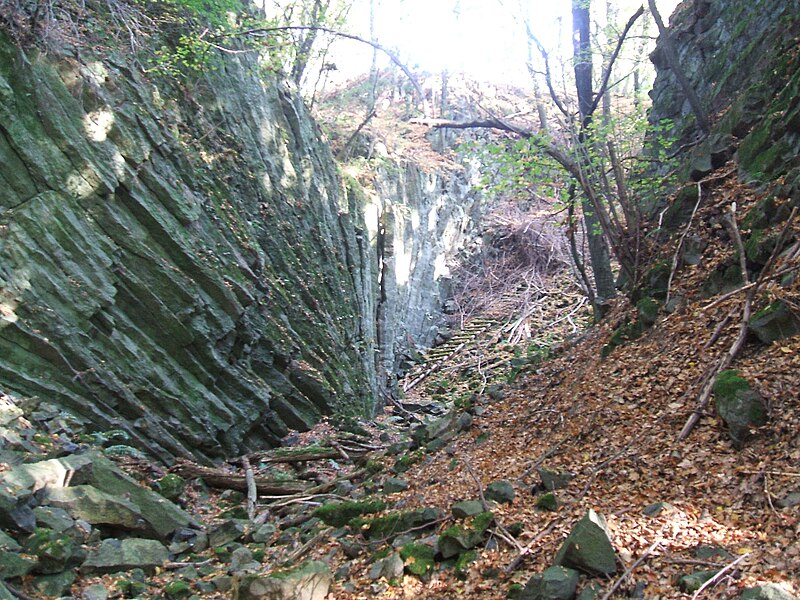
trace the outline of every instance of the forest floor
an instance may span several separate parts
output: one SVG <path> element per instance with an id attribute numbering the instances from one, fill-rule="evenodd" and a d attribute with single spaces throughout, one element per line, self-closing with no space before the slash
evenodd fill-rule
<path id="1" fill-rule="evenodd" d="M 324 560 L 335 574 L 327 598 L 333 600 L 424 598 L 502 599 L 550 566 L 566 535 L 590 508 L 605 516 L 617 558 L 618 572 L 609 578 L 581 579 L 580 588 L 596 584 L 596 598 L 629 597 L 652 599 L 737 598 L 743 588 L 774 582 L 796 596 L 800 593 L 800 381 L 800 335 L 763 345 L 750 336 L 732 364 L 768 402 L 769 422 L 753 431 L 743 449 L 737 449 L 712 405 L 696 408 L 703 377 L 736 339 L 744 293 L 708 297 L 702 284 L 733 256 L 733 243 L 722 232 L 721 217 L 735 199 L 742 214 L 761 197 L 729 176 L 712 187 L 688 229 L 706 244 L 700 264 L 678 268 L 669 286 L 675 310 L 659 312 L 654 326 L 603 355 L 603 349 L 620 325 L 637 318 L 637 308 L 621 297 L 601 323 L 587 328 L 589 309 L 563 269 L 542 278 L 533 276 L 530 261 L 514 261 L 502 252 L 493 278 L 483 278 L 485 288 L 469 288 L 473 302 L 452 317 L 459 331 L 405 377 L 406 394 L 373 421 L 359 423 L 363 448 L 373 448 L 371 474 L 349 492 L 341 487 L 325 501 L 382 497 L 390 511 L 436 508 L 445 516 L 425 531 L 406 532 L 429 544 L 455 521 L 449 514 L 454 502 L 479 499 L 490 483 L 506 479 L 516 491 L 514 501 L 493 506 L 494 520 L 473 561 L 458 573 L 451 561 L 437 562 L 422 578 L 409 573 L 412 558 L 392 577 L 374 566 L 401 545 L 388 539 L 370 543 L 354 524 L 337 530 L 310 519 L 323 497 L 302 496 L 259 500 L 259 519 L 277 524 L 275 539 L 261 552 L 264 569 L 308 559 Z M 394 452 L 390 444 L 409 440 L 409 426 L 429 412 L 443 412 L 456 406 L 471 413 L 471 426 L 435 450 Z M 205 523 L 220 522 L 243 497 L 190 487 L 182 502 Z M 800 304 L 800 283 L 769 279 L 753 309 L 779 298 L 795 306 Z M 555 489 L 556 510 L 536 508 L 542 489 L 538 468 L 573 476 L 563 489 Z M 328 422 L 293 438 L 294 445 L 324 445 L 342 434 Z M 704 571 L 719 575 L 699 592 L 680 588 L 681 576 Z M 339 459 L 310 468 L 321 481 L 348 477 Z M 197 556 L 209 581 L 228 567 L 210 550 Z M 180 575 L 180 571 L 164 571 L 148 582 L 156 591 Z M 388 477 L 404 479 L 408 488 L 388 495 L 381 491 Z M 677 439 L 687 420 L 697 409 L 701 420 L 684 441 Z M 671 261 L 681 229 L 665 247 L 665 261 Z M 275 469 L 251 457 L 257 475 Z M 794 266 L 777 261 L 773 270 Z M 201 595 L 221 599 L 226 593 Z"/>
<path id="2" fill-rule="evenodd" d="M 453 569 L 442 569 L 423 579 L 408 575 L 390 585 L 379 586 L 367 576 L 369 556 L 350 570 L 351 594 L 338 584 L 331 593 L 334 598 L 505 598 L 510 587 L 547 568 L 570 529 L 590 508 L 605 515 L 620 564 L 617 576 L 600 582 L 606 592 L 627 572 L 613 597 L 672 598 L 737 598 L 742 588 L 770 582 L 782 584 L 796 596 L 800 591 L 800 506 L 791 504 L 800 489 L 800 335 L 765 345 L 750 338 L 732 365 L 768 400 L 769 423 L 754 431 L 743 450 L 735 448 L 714 408 L 701 408 L 701 419 L 685 441 L 677 437 L 696 407 L 700 381 L 712 364 L 730 348 L 737 333 L 743 293 L 713 305 L 700 289 L 710 273 L 733 254 L 733 243 L 719 234 L 721 214 L 736 200 L 742 215 L 760 196 L 736 182 L 734 175 L 716 186 L 691 227 L 708 245 L 700 265 L 683 267 L 673 278 L 671 294 L 682 299 L 674 313 L 661 313 L 655 324 L 639 338 L 615 348 L 605 359 L 600 354 L 615 329 L 637 311 L 625 299 L 617 301 L 610 315 L 589 330 L 584 339 L 502 385 L 502 393 L 490 395 L 481 385 L 472 429 L 404 473 L 409 489 L 388 499 L 407 508 L 437 506 L 447 511 L 454 502 L 478 498 L 482 488 L 499 479 L 513 483 L 517 498 L 494 509 L 497 535 L 489 539 L 464 576 L 458 578 Z M 408 401 L 424 404 L 444 394 L 459 395 L 458 373 L 475 366 L 474 354 L 467 352 L 449 358 L 443 386 L 419 384 L 408 395 Z M 558 508 L 553 512 L 536 509 L 537 468 L 575 475 L 566 488 L 557 490 Z M 682 575 L 706 570 L 725 572 L 699 595 L 683 592 L 676 586 Z M 784 287 L 768 282 L 758 305 L 778 296 L 796 304 L 799 289 L 796 281 Z M 484 339 L 495 340 L 513 318 L 510 314 L 506 322 L 483 332 Z M 508 379 L 509 371 L 482 374 L 484 384 Z M 643 509 L 658 502 L 668 505 L 652 517 Z M 503 530 L 522 529 L 513 540 L 504 539 Z M 491 364 L 491 349 L 485 349 L 484 363 Z M 430 381 L 441 381 L 439 373 L 430 373 Z M 727 314 L 735 315 L 722 329 Z"/>

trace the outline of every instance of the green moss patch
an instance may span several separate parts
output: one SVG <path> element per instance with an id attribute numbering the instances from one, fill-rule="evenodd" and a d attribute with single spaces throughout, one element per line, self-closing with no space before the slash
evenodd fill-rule
<path id="1" fill-rule="evenodd" d="M 317 508 L 314 512 L 314 516 L 318 518 L 327 524 L 336 527 L 343 527 L 355 518 L 367 514 L 377 513 L 383 511 L 387 506 L 385 502 L 381 500 L 367 500 L 365 501 L 339 502 L 325 504 Z"/>

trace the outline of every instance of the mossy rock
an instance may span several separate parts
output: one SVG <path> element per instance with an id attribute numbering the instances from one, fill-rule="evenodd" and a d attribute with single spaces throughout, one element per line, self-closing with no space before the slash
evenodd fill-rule
<path id="1" fill-rule="evenodd" d="M 654 298 L 647 296 L 639 300 L 636 305 L 638 313 L 638 322 L 644 327 L 650 327 L 655 324 L 662 304 Z"/>
<path id="2" fill-rule="evenodd" d="M 168 583 L 164 588 L 164 595 L 171 600 L 176 600 L 186 598 L 188 598 L 192 593 L 189 583 L 183 580 L 178 580 Z"/>
<path id="3" fill-rule="evenodd" d="M 670 205 L 667 209 L 662 220 L 662 227 L 668 231 L 675 231 L 689 220 L 694 210 L 697 200 L 697 185 L 687 185 L 678 192 Z"/>
<path id="4" fill-rule="evenodd" d="M 372 519 L 367 519 L 360 517 L 351 520 L 349 524 L 352 528 L 360 530 L 368 540 L 391 539 L 410 530 L 419 530 L 432 526 L 442 518 L 442 512 L 432 507 L 404 512 L 396 512 Z"/>
<path id="5" fill-rule="evenodd" d="M 487 500 L 491 500 L 500 503 L 512 503 L 516 494 L 512 484 L 506 480 L 499 480 L 491 483 L 487 486 L 484 493 Z"/>
<path id="6" fill-rule="evenodd" d="M 697 571 L 680 577 L 678 584 L 680 590 L 687 594 L 692 594 L 698 590 L 701 586 L 717 574 L 717 571 L 709 570 Z"/>
<path id="7" fill-rule="evenodd" d="M 660 300 L 665 300 L 671 272 L 671 265 L 666 261 L 658 261 L 650 267 L 650 269 L 645 273 L 643 278 L 644 290 L 644 295 Z"/>
<path id="8" fill-rule="evenodd" d="M 24 545 L 25 552 L 37 556 L 38 562 L 35 570 L 40 573 L 46 574 L 62 572 L 80 549 L 74 540 L 64 533 L 59 533 L 50 529 L 38 528 L 26 541 Z"/>
<path id="9" fill-rule="evenodd" d="M 412 543 L 402 547 L 400 551 L 400 555 L 404 562 L 405 570 L 410 573 L 417 576 L 424 576 L 433 570 L 435 552 L 433 548 L 424 544 Z"/>
<path id="10" fill-rule="evenodd" d="M 474 516 L 470 525 L 454 525 L 445 530 L 439 537 L 438 542 L 439 551 L 443 558 L 448 559 L 459 555 L 466 551 L 475 547 L 483 541 L 485 531 L 486 531 L 494 518 L 493 512 L 485 512 Z"/>
<path id="11" fill-rule="evenodd" d="M 713 387 L 716 411 L 728 427 L 729 435 L 736 446 L 741 446 L 749 435 L 751 427 L 757 427 L 766 424 L 767 420 L 766 406 L 760 394 L 751 388 L 747 380 L 741 377 L 737 371 L 729 370 L 720 373 L 716 379 Z"/>
<path id="12" fill-rule="evenodd" d="M 797 597 L 788 592 L 784 587 L 774 584 L 766 584 L 768 585 L 758 586 L 744 590 L 741 596 L 741 600 L 797 600 Z"/>
<path id="13" fill-rule="evenodd" d="M 553 492 L 548 492 L 541 495 L 536 499 L 535 507 L 542 510 L 552 511 L 556 511 L 558 507 L 558 502 L 556 497 Z"/>
<path id="14" fill-rule="evenodd" d="M 527 583 L 520 597 L 523 600 L 572 600 L 575 596 L 580 574 L 573 569 L 560 566 L 552 566 L 540 574 L 532 576 Z"/>
<path id="15" fill-rule="evenodd" d="M 344 527 L 352 520 L 363 515 L 377 513 L 383 511 L 387 506 L 385 502 L 381 500 L 365 500 L 363 501 L 333 502 L 325 504 L 317 508 L 313 514 L 323 522 L 334 527 Z"/>
<path id="16" fill-rule="evenodd" d="M 718 266 L 708 277 L 702 286 L 702 292 L 705 297 L 713 296 L 731 291 L 741 286 L 743 282 L 741 272 L 737 257 L 725 262 Z"/>
<path id="17" fill-rule="evenodd" d="M 634 340 L 641 336 L 644 329 L 643 325 L 638 321 L 632 323 L 628 322 L 624 323 L 613 332 L 608 342 L 601 350 L 601 357 L 605 358 L 617 347 Z"/>
<path id="18" fill-rule="evenodd" d="M 458 577 L 463 579 L 467 576 L 467 572 L 469 565 L 476 561 L 478 557 L 478 551 L 474 549 L 461 553 L 455 564 L 455 570 Z"/>
<path id="19" fill-rule="evenodd" d="M 771 304 L 754 315 L 750 320 L 749 328 L 762 343 L 769 344 L 775 341 L 797 335 L 800 331 L 800 317 L 792 311 L 786 303 L 780 301 Z"/>

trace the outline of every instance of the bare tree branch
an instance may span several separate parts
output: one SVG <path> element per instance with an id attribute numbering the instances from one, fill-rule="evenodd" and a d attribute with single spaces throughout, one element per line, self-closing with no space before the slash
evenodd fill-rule
<path id="1" fill-rule="evenodd" d="M 601 84 L 592 103 L 589 113 L 593 113 L 598 106 L 605 92 L 615 62 L 618 57 L 624 42 L 630 30 L 636 21 L 644 12 L 644 7 L 640 6 L 638 10 L 631 16 L 622 32 L 617 40 L 617 44 L 609 60 L 608 64 L 602 77 Z"/>
<path id="2" fill-rule="evenodd" d="M 233 37 L 256 36 L 285 31 L 306 31 L 311 30 L 324 33 L 366 44 L 383 53 L 390 58 L 393 63 L 398 66 L 410 81 L 414 87 L 419 97 L 420 101 L 424 100 L 424 93 L 419 83 L 408 68 L 393 51 L 378 43 L 355 35 L 325 27 L 317 26 L 278 26 L 274 27 L 262 27 L 243 30 L 231 33 L 226 33 L 221 37 Z"/>

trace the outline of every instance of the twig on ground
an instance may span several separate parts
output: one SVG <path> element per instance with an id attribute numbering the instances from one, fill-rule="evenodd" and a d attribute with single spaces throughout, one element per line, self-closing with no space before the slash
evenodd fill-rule
<path id="1" fill-rule="evenodd" d="M 739 563 L 749 556 L 749 552 L 742 555 L 723 568 L 715 575 L 710 579 L 701 585 L 701 586 L 694 594 L 691 600 L 695 600 L 700 597 L 701 593 L 706 589 L 716 584 L 722 577 L 725 573 L 731 570 Z"/>
<path id="2" fill-rule="evenodd" d="M 204 566 L 210 564 L 216 560 L 216 557 L 214 557 L 198 562 L 168 562 L 163 565 L 163 568 L 167 570 L 173 570 L 180 569 L 188 567 L 197 567 Z"/>
<path id="3" fill-rule="evenodd" d="M 689 220 L 683 232 L 676 247 L 671 266 L 671 270 L 668 278 L 665 304 L 669 304 L 671 293 L 671 288 L 674 277 L 677 271 L 680 260 L 680 254 L 683 247 L 684 241 L 691 229 L 694 218 L 702 201 L 702 182 L 697 181 L 697 201 L 692 212 Z"/>
<path id="4" fill-rule="evenodd" d="M 299 548 L 288 555 L 283 562 L 286 564 L 292 564 L 299 560 L 303 556 L 315 545 L 325 538 L 331 532 L 332 528 L 328 528 L 319 532 Z"/>
<path id="5" fill-rule="evenodd" d="M 661 540 L 657 540 L 629 567 L 625 571 L 622 575 L 604 595 L 601 600 L 609 600 L 622 583 L 633 571 L 641 563 L 661 544 Z"/>

